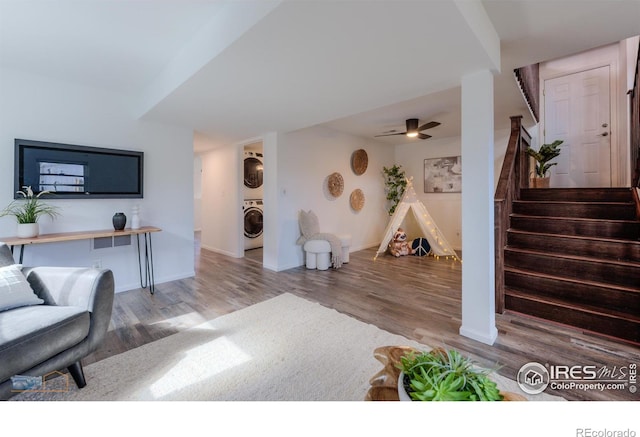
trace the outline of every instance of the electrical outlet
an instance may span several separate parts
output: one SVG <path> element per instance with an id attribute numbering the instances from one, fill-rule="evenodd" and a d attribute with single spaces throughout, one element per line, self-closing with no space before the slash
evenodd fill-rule
<path id="1" fill-rule="evenodd" d="M 102 268 L 102 265 L 101 260 L 93 260 L 92 263 L 92 268 L 96 268 L 98 269 Z"/>

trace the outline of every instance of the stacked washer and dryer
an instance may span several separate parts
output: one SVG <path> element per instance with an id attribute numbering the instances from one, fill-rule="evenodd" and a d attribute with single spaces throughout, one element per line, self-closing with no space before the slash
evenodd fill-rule
<path id="1" fill-rule="evenodd" d="M 263 247 L 263 152 L 245 148 L 244 155 L 244 202 L 243 206 L 244 220 L 245 250 L 248 250 Z"/>

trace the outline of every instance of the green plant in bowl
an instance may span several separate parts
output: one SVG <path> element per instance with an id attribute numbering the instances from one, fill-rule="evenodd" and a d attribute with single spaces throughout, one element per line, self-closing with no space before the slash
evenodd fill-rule
<path id="1" fill-rule="evenodd" d="M 455 350 L 445 350 L 441 348 L 436 348 L 429 352 L 410 352 L 401 357 L 398 367 L 403 371 L 399 383 L 399 390 L 402 383 L 410 399 L 418 401 L 500 401 L 504 398 L 496 384 L 489 376 L 494 370 L 479 369 L 471 359 L 463 356 Z"/>

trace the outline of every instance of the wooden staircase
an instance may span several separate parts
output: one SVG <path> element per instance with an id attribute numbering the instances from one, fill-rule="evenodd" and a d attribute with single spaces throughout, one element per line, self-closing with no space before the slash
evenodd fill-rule
<path id="1" fill-rule="evenodd" d="M 513 200 L 504 250 L 504 309 L 526 314 L 640 344 L 640 226 L 632 190 L 627 188 L 571 189 L 535 189 L 521 188 L 519 199 Z"/>

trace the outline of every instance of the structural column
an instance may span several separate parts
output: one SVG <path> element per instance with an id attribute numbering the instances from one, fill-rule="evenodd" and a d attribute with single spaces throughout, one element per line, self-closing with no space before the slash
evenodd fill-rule
<path id="1" fill-rule="evenodd" d="M 489 345 L 493 344 L 498 335 L 495 323 L 495 276 L 494 239 L 494 125 L 493 74 L 487 70 L 466 75 L 462 79 L 462 133 L 461 137 L 462 177 L 462 322 L 460 334 Z"/>

